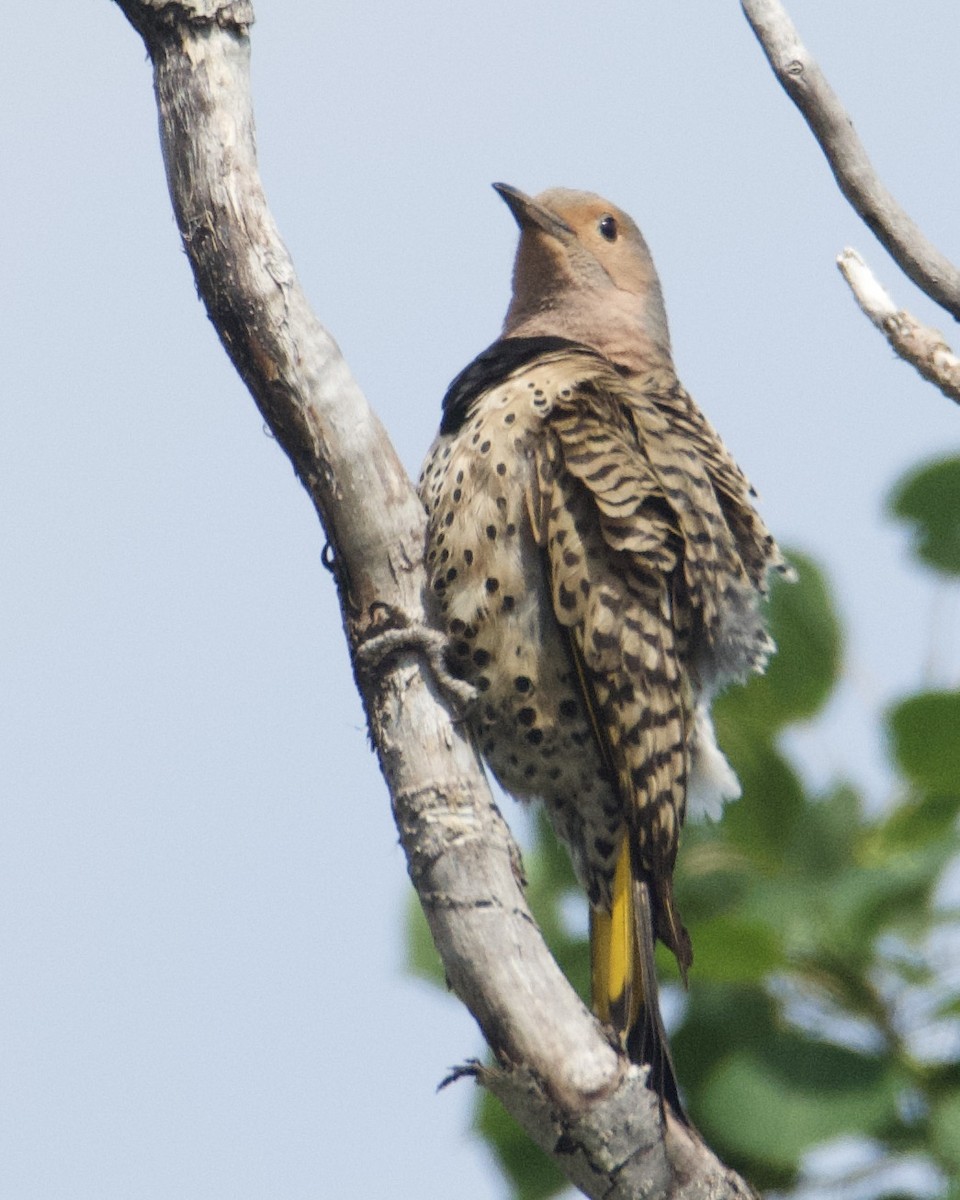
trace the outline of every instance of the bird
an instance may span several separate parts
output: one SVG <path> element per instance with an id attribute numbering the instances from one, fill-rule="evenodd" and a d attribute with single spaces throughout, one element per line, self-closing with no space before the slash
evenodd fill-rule
<path id="1" fill-rule="evenodd" d="M 532 197 L 507 184 L 495 184 L 520 229 L 510 300 L 500 336 L 455 378 L 444 395 L 439 433 L 427 454 L 417 490 L 427 512 L 426 561 L 428 607 L 445 641 L 452 673 L 474 689 L 464 720 L 489 768 L 508 794 L 542 803 L 589 900 L 592 1007 L 629 1060 L 648 1066 L 648 1084 L 681 1120 L 687 1120 L 660 1010 L 654 952 L 657 938 L 673 951 L 686 984 L 693 948 L 674 901 L 673 878 L 681 830 L 688 809 L 716 817 L 740 785 L 715 740 L 709 702 L 721 687 L 763 670 L 773 648 L 761 609 L 771 571 L 790 570 L 754 506 L 755 491 L 680 382 L 675 370 L 661 285 L 647 244 L 631 216 L 596 194 L 556 187 Z"/>

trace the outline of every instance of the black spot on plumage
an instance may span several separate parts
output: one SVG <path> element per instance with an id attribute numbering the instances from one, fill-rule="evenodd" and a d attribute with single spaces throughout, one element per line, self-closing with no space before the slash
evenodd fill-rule
<path id="1" fill-rule="evenodd" d="M 614 649 L 618 646 L 619 640 L 616 634 L 610 634 L 602 632 L 598 630 L 594 630 L 592 634 L 592 642 L 595 649 L 601 651 Z M 560 599 L 561 605 L 565 608 L 573 608 L 575 605 L 575 599 L 570 592 L 566 594 L 572 599 L 570 604 L 564 603 L 563 589 L 561 586 L 560 593 Z"/>
<path id="2" fill-rule="evenodd" d="M 566 611 L 571 611 L 575 608 L 577 603 L 575 594 L 568 589 L 564 584 L 560 584 L 557 595 L 561 607 Z M 594 633 L 594 641 L 597 642 L 597 635 Z"/>

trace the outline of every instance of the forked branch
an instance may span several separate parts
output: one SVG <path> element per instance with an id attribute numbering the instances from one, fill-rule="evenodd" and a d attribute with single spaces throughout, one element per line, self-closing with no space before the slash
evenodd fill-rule
<path id="1" fill-rule="evenodd" d="M 804 44 L 780 0 L 741 0 L 742 8 L 779 82 L 803 115 L 825 155 L 842 193 L 906 274 L 918 286 L 956 319 L 960 321 L 960 270 L 931 243 L 879 179 L 845 109 Z"/>

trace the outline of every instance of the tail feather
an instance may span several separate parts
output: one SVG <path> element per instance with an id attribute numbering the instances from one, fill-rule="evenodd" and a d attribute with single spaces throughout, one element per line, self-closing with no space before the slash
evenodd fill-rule
<path id="1" fill-rule="evenodd" d="M 599 1018 L 614 1027 L 631 1061 L 650 1067 L 650 1086 L 657 1093 L 662 1114 L 667 1103 L 679 1119 L 689 1125 L 681 1100 L 668 1042 L 660 1010 L 654 956 L 655 935 L 649 888 L 632 870 L 629 838 L 625 838 L 616 866 L 611 911 L 591 907 L 590 919 L 591 973 L 593 1006 Z"/>

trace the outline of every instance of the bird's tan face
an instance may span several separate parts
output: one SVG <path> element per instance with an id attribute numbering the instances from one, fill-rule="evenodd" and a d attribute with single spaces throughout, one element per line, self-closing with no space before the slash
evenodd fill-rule
<path id="1" fill-rule="evenodd" d="M 532 198 L 505 184 L 494 185 L 513 213 L 521 232 L 514 272 L 514 292 L 503 333 L 512 336 L 554 334 L 585 342 L 623 362 L 625 346 L 629 361 L 639 357 L 648 359 L 652 350 L 669 356 L 669 337 L 659 281 L 646 243 L 632 218 L 615 205 L 592 193 L 556 188 Z M 597 345 L 597 331 L 609 331 L 610 345 Z"/>
<path id="2" fill-rule="evenodd" d="M 575 242 L 601 266 L 615 288 L 638 295 L 645 293 L 656 280 L 656 272 L 647 246 L 636 224 L 630 216 L 601 197 L 588 193 L 562 189 L 550 189 L 533 198 L 533 202 L 554 215 L 568 227 Z M 563 250 L 570 257 L 573 249 L 569 240 Z"/>

